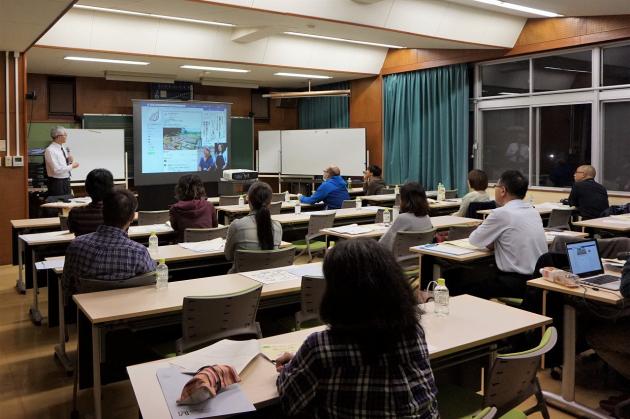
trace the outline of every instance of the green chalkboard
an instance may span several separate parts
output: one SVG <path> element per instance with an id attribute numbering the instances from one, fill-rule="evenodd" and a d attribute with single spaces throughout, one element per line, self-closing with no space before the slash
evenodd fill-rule
<path id="1" fill-rule="evenodd" d="M 230 154 L 231 162 L 229 166 L 233 169 L 254 169 L 254 122 L 253 118 L 243 117 L 231 117 L 231 150 Z"/>
<path id="2" fill-rule="evenodd" d="M 55 127 L 60 126 L 67 128 L 81 128 L 79 124 L 71 122 L 69 123 L 61 123 L 57 122 L 53 123 L 47 122 L 31 122 L 27 128 L 27 145 L 28 149 L 41 148 L 46 148 L 50 143 L 51 139 L 50 134 L 50 130 Z"/>

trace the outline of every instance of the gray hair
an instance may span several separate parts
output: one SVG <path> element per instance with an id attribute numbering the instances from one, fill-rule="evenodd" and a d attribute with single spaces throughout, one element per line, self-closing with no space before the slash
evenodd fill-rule
<path id="1" fill-rule="evenodd" d="M 65 128 L 61 126 L 57 126 L 53 128 L 52 128 L 50 132 L 50 135 L 52 139 L 54 139 L 58 136 L 65 135 L 67 134 Z"/>

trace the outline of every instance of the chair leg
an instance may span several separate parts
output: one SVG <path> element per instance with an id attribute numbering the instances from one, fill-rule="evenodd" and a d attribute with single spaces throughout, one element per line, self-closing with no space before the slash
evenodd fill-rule
<path id="1" fill-rule="evenodd" d="M 534 412 L 540 411 L 544 419 L 551 419 L 547 407 L 546 402 L 543 396 L 542 391 L 537 377 L 534 382 L 534 394 L 537 400 L 537 404 L 531 408 L 523 412 L 528 416 Z"/>

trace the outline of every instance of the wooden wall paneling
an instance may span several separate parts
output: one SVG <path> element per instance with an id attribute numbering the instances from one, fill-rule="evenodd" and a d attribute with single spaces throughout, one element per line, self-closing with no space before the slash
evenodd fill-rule
<path id="1" fill-rule="evenodd" d="M 211 86 L 206 86 L 195 84 L 193 87 L 194 96 L 195 100 L 225 102 L 231 103 L 231 116 L 248 116 L 251 109 L 251 89 Z"/>
<path id="2" fill-rule="evenodd" d="M 102 78 L 90 77 L 76 77 L 76 115 L 80 116 L 84 114 L 130 114 L 133 112 L 132 99 L 149 99 L 149 84 L 143 82 L 109 81 Z"/>
<path id="3" fill-rule="evenodd" d="M 350 128 L 366 128 L 366 146 L 370 153 L 370 164 L 383 165 L 383 154 L 382 149 L 383 145 L 382 130 L 382 77 L 372 77 L 351 81 L 350 116 Z"/>
<path id="4" fill-rule="evenodd" d="M 262 130 L 292 130 L 299 129 L 298 114 L 298 110 L 297 106 L 293 108 L 285 108 L 277 107 L 275 102 L 272 100 L 270 104 L 270 116 L 269 120 L 255 120 L 254 129 L 254 148 L 258 150 L 258 132 Z"/>

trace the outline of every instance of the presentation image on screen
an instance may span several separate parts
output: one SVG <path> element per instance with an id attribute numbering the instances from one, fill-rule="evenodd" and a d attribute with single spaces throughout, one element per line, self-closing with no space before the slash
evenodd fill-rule
<path id="1" fill-rule="evenodd" d="M 145 101 L 134 101 L 134 141 L 136 149 L 135 155 L 141 157 L 141 161 L 136 166 L 136 178 L 140 179 L 140 184 L 167 183 L 177 179 L 182 173 L 200 172 L 202 179 L 207 181 L 218 180 L 223 170 L 229 167 L 228 156 L 229 134 L 228 124 L 230 112 L 230 105 L 226 103 L 197 102 Z"/>

